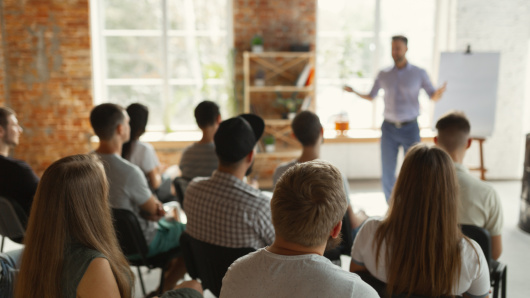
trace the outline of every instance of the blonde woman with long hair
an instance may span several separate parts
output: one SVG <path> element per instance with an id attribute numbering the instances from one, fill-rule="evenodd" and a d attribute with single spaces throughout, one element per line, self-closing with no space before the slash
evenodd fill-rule
<path id="1" fill-rule="evenodd" d="M 489 268 L 483 253 L 479 245 L 463 235 L 458 225 L 458 188 L 454 166 L 450 157 L 441 149 L 420 144 L 411 148 L 407 153 L 393 192 L 388 213 L 384 219 L 369 219 L 361 229 L 353 245 L 350 272 L 367 271 L 376 278 L 386 283 L 388 294 L 410 294 L 432 297 L 462 295 L 472 297 L 487 297 L 490 289 Z"/>
<path id="2" fill-rule="evenodd" d="M 15 297 L 131 297 L 134 278 L 128 264 L 119 247 L 113 227 L 108 199 L 108 185 L 104 170 L 99 158 L 93 155 L 75 155 L 58 160 L 46 170 L 38 186 L 30 216 L 25 239 L 25 248 L 22 258 L 22 263 L 15 290 Z"/>

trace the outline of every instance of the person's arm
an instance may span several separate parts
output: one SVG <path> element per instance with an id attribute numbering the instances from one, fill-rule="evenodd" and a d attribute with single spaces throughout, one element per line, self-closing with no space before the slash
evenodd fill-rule
<path id="1" fill-rule="evenodd" d="M 107 259 L 103 258 L 95 258 L 88 267 L 77 288 L 77 297 L 83 298 L 90 297 L 121 297 L 117 283 Z"/>
<path id="2" fill-rule="evenodd" d="M 160 174 L 160 169 L 157 165 L 157 167 L 153 168 L 154 169 L 147 173 L 148 182 L 149 182 L 151 188 L 155 190 L 159 188 L 161 184 L 162 180 L 161 173 Z"/>
<path id="3" fill-rule="evenodd" d="M 442 86 L 434 91 L 430 97 L 432 101 L 438 101 L 443 95 L 446 89 L 447 83 L 445 82 Z"/>
<path id="4" fill-rule="evenodd" d="M 165 215 L 165 211 L 161 202 L 159 201 L 152 195 L 144 204 L 140 205 L 141 212 L 139 213 L 146 219 L 152 221 L 157 221 L 159 220 Z"/>
<path id="5" fill-rule="evenodd" d="M 366 267 L 362 265 L 360 265 L 354 262 L 352 258 L 352 260 L 350 264 L 350 272 L 357 272 L 364 271 L 368 271 Z"/>
<path id="6" fill-rule="evenodd" d="M 491 236 L 492 249 L 491 253 L 492 255 L 492 259 L 497 260 L 500 256 L 502 253 L 502 248 L 503 250 L 502 243 L 502 239 L 501 235 Z"/>
<path id="7" fill-rule="evenodd" d="M 353 89 L 352 87 L 344 85 L 343 90 L 349 92 L 353 93 L 362 98 L 368 100 L 373 100 L 373 97 L 370 96 L 370 94 L 362 94 Z"/>

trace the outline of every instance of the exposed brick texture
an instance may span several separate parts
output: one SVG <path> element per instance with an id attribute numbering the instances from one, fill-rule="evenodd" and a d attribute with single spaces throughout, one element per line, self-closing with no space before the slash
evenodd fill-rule
<path id="1" fill-rule="evenodd" d="M 17 112 L 19 121 L 24 129 L 20 144 L 14 152 L 14 157 L 27 161 L 39 175 L 54 161 L 65 156 L 78 153 L 85 153 L 90 150 L 89 139 L 91 132 L 88 116 L 93 104 L 91 92 L 91 62 L 88 0 L 52 1 L 40 1 L 36 0 L 18 1 L 4 0 L 2 17 L 5 30 L 3 49 L 6 75 L 9 79 L 8 90 L 9 105 Z"/>

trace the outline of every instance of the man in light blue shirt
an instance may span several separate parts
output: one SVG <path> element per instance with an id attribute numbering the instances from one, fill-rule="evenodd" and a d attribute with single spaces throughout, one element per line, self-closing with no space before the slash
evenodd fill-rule
<path id="1" fill-rule="evenodd" d="M 408 41 L 406 37 L 400 35 L 392 37 L 392 55 L 395 65 L 379 72 L 374 83 L 372 90 L 367 94 L 361 94 L 346 85 L 344 91 L 352 92 L 365 99 L 372 100 L 377 96 L 379 89 L 383 88 L 385 92 L 384 97 L 385 106 L 384 113 L 384 121 L 381 128 L 382 133 L 381 142 L 382 174 L 382 182 L 385 196 L 388 203 L 395 180 L 395 172 L 399 147 L 403 146 L 405 153 L 414 144 L 420 142 L 419 129 L 417 121 L 419 114 L 419 102 L 418 97 L 421 87 L 425 90 L 432 100 L 437 101 L 445 91 L 446 85 L 438 89 L 434 88 L 425 70 L 411 64 L 406 60 L 407 45 Z"/>

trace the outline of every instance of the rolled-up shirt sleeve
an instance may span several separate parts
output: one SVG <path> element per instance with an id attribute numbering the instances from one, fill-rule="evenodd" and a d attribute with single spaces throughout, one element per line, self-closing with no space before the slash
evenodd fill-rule
<path id="1" fill-rule="evenodd" d="M 374 84 L 369 94 L 369 95 L 371 98 L 375 98 L 376 97 L 378 93 L 380 88 L 381 88 L 381 83 L 380 81 L 381 73 L 380 71 L 376 78 L 374 82 Z"/>
<path id="2" fill-rule="evenodd" d="M 430 97 L 433 95 L 436 90 L 433 86 L 429 77 L 426 71 L 424 70 L 422 70 L 421 82 L 421 86 L 426 92 L 429 96 Z"/>

